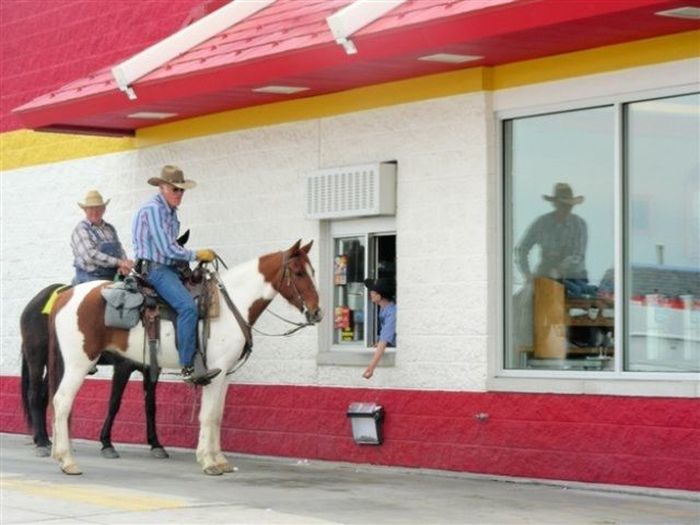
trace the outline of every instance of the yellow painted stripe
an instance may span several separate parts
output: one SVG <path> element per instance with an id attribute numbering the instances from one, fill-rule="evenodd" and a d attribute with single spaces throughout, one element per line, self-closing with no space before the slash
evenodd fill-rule
<path id="1" fill-rule="evenodd" d="M 16 168 L 129 150 L 214 134 L 282 123 L 326 117 L 358 111 L 472 92 L 496 90 L 532 84 L 691 58 L 700 57 L 700 31 L 692 31 L 667 36 L 508 64 L 491 68 L 474 68 L 386 83 L 325 95 L 235 110 L 144 128 L 137 131 L 136 138 L 89 137 L 20 131 L 0 134 L 0 169 L 7 170 Z"/>
<path id="2" fill-rule="evenodd" d="M 7 170 L 30 166 L 45 164 L 130 150 L 134 149 L 134 137 L 119 138 L 91 136 L 38 132 L 27 130 L 19 130 L 0 134 L 0 170 Z"/>
<path id="3" fill-rule="evenodd" d="M 434 98 L 488 89 L 489 68 L 473 68 L 448 73 L 419 77 L 407 80 L 369 86 L 337 93 L 229 111 L 141 129 L 136 134 L 137 147 L 142 147 L 219 133 L 281 123 L 319 118 Z"/>
<path id="4" fill-rule="evenodd" d="M 96 485 L 81 485 L 59 484 L 31 480 L 1 479 L 0 484 L 1 491 L 14 491 L 35 496 L 65 501 L 71 501 L 103 507 L 127 511 L 149 511 L 163 509 L 183 508 L 189 505 L 185 501 L 176 499 L 164 498 L 154 495 L 141 493 L 133 491 L 117 489 L 113 487 Z"/>
<path id="5" fill-rule="evenodd" d="M 137 148 L 224 132 L 282 123 L 323 117 L 429 99 L 485 90 L 495 90 L 616 70 L 696 57 L 700 55 L 700 30 L 678 34 L 515 63 L 491 68 L 475 68 L 364 87 L 333 94 L 236 110 L 140 129 L 136 133 Z"/>
<path id="6" fill-rule="evenodd" d="M 571 53 L 503 65 L 493 68 L 493 89 L 497 90 L 526 85 L 624 69 L 693 58 L 700 56 L 700 31 L 692 31 L 628 43 L 602 47 Z"/>

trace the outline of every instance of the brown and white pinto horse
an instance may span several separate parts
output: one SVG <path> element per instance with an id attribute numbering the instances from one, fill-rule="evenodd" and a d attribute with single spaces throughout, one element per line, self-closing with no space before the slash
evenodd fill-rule
<path id="1" fill-rule="evenodd" d="M 103 351 L 115 353 L 137 362 L 144 363 L 144 330 L 141 324 L 130 330 L 104 327 L 104 302 L 99 291 L 109 283 L 102 281 L 95 281 L 81 284 L 60 295 L 52 312 L 51 321 L 58 345 L 51 344 L 51 352 L 59 351 L 63 362 L 63 375 L 53 398 L 54 416 L 52 454 L 65 474 L 81 474 L 71 452 L 68 421 L 73 402 L 87 373 Z M 309 323 L 318 323 L 322 317 L 311 264 L 308 257 L 312 242 L 304 246 L 298 240 L 290 249 L 266 255 L 221 272 L 220 279 L 235 305 L 251 326 L 278 293 L 304 314 Z M 215 475 L 234 470 L 221 451 L 220 431 L 227 385 L 227 375 L 221 372 L 209 385 L 203 387 L 199 417 L 200 429 L 196 454 L 197 460 L 206 474 Z M 222 305 L 219 317 L 212 319 L 207 347 L 207 363 L 210 368 L 219 368 L 224 371 L 232 370 L 241 356 L 246 342 L 243 331 L 230 310 Z M 162 322 L 159 365 L 164 368 L 180 369 L 172 324 Z M 53 359 L 52 373 L 58 373 L 60 359 Z"/>

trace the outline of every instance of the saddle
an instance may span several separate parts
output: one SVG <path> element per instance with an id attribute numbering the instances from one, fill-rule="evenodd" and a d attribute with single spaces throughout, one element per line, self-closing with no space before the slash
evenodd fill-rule
<path id="1" fill-rule="evenodd" d="M 132 275 L 117 283 L 104 287 L 101 292 L 106 302 L 105 317 L 105 326 L 129 329 L 141 322 L 145 329 L 144 353 L 148 346 L 148 362 L 151 379 L 156 380 L 160 370 L 158 363 L 158 353 L 160 346 L 160 324 L 162 319 L 177 324 L 177 314 L 163 298 L 138 275 Z M 210 319 L 218 317 L 220 313 L 219 299 L 219 290 L 215 280 L 210 277 L 203 268 L 199 267 L 192 272 L 186 265 L 180 273 L 182 282 L 190 293 L 198 308 L 198 322 L 203 324 L 202 329 L 197 332 L 202 334 L 202 339 L 197 339 L 197 350 L 201 355 L 201 362 L 206 367 L 206 342 L 208 338 Z"/>

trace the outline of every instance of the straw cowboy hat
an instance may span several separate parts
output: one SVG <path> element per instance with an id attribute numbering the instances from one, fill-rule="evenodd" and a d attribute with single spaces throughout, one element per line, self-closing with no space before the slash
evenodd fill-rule
<path id="1" fill-rule="evenodd" d="M 162 168 L 160 177 L 153 177 L 148 180 L 148 184 L 155 186 L 165 183 L 181 189 L 191 189 L 196 186 L 196 182 L 192 180 L 185 180 L 183 171 L 179 167 L 171 165 L 167 165 Z"/>
<path id="2" fill-rule="evenodd" d="M 82 209 L 93 207 L 98 207 L 105 206 L 109 203 L 111 199 L 104 201 L 102 195 L 96 190 L 91 190 L 87 192 L 83 202 L 78 202 L 78 204 Z"/>
<path id="3" fill-rule="evenodd" d="M 543 195 L 544 199 L 550 202 L 559 202 L 573 206 L 582 203 L 584 200 L 584 196 L 579 196 L 573 197 L 573 192 L 571 187 L 565 183 L 557 183 L 554 187 L 552 196 L 547 195 Z"/>

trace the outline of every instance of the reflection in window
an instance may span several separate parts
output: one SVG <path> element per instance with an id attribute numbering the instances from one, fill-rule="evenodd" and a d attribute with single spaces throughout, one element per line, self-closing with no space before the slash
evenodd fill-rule
<path id="1" fill-rule="evenodd" d="M 510 270 L 506 292 L 509 343 L 506 354 L 506 368 L 609 370 L 613 368 L 614 342 L 614 305 L 612 290 L 605 280 L 613 270 L 614 252 L 614 111 L 611 106 L 510 120 L 505 123 L 505 146 L 506 187 L 510 198 L 510 229 L 505 250 Z"/>
<path id="2" fill-rule="evenodd" d="M 627 287 L 627 301 L 629 334 L 626 343 L 625 369 L 635 371 L 700 371 L 700 170 L 700 95 L 688 95 L 633 103 L 626 105 L 626 152 L 628 196 L 627 227 L 628 242 Z"/>

